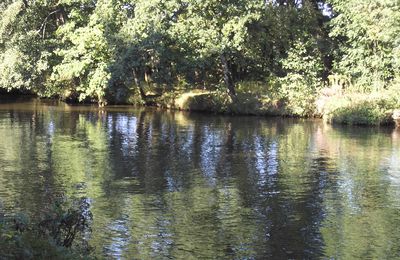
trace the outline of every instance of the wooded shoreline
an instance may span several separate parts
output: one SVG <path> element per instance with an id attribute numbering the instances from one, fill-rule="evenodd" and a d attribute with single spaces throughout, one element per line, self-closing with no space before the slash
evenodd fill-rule
<path id="1" fill-rule="evenodd" d="M 151 105 L 160 107 L 234 114 L 274 115 L 304 117 L 323 117 L 327 122 L 366 125 L 394 124 L 393 113 L 400 108 L 400 7 L 397 1 L 355 0 L 273 0 L 269 1 L 249 0 L 244 1 L 146 0 L 127 1 L 123 0 L 66 0 L 52 1 L 6 0 L 0 3 L 0 90 L 32 93 L 40 97 L 57 98 L 69 102 L 96 103 L 102 106 L 113 104 Z"/>
<path id="2" fill-rule="evenodd" d="M 379 107 L 380 103 L 384 104 L 390 101 L 388 95 L 393 94 L 390 93 L 377 97 L 370 95 L 361 96 L 352 94 L 332 96 L 328 96 L 320 95 L 318 99 L 315 103 L 315 110 L 311 114 L 299 116 L 290 112 L 290 104 L 286 104 L 284 100 L 270 100 L 267 102 L 259 97 L 239 92 L 237 100 L 233 102 L 229 98 L 227 94 L 216 91 L 213 92 L 201 90 L 185 92 L 179 91 L 169 93 L 166 95 L 152 95 L 139 103 L 110 104 L 106 106 L 120 105 L 124 105 L 140 107 L 155 107 L 167 110 L 189 111 L 194 112 L 243 116 L 284 117 L 313 118 L 319 118 L 331 124 L 357 125 L 374 126 L 398 126 L 399 122 L 399 109 L 390 109 L 377 111 L 375 107 Z M 11 100 L 21 98 L 41 98 L 32 93 L 15 93 L 0 93 L 0 97 L 9 97 Z M 58 98 L 50 98 L 53 100 L 57 100 L 75 105 L 80 104 L 91 104 L 87 102 L 83 103 L 72 100 L 62 100 Z"/>

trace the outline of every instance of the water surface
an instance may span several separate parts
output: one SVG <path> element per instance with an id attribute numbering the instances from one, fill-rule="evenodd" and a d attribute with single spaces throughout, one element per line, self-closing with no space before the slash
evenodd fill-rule
<path id="1" fill-rule="evenodd" d="M 62 193 L 70 197 L 88 197 L 94 217 L 90 242 L 99 257 L 122 259 L 247 259 L 361 258 L 391 259 L 400 257 L 400 131 L 386 128 L 333 127 L 318 121 L 248 117 L 226 117 L 214 115 L 115 107 L 100 110 L 93 106 L 72 106 L 57 102 L 41 100 L 12 100 L 0 99 L 0 199 L 4 212 L 24 211 L 33 216 L 39 215 L 42 209 Z"/>

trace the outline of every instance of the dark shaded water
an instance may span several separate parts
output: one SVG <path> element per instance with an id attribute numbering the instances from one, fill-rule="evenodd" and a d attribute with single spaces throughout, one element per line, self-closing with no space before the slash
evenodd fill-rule
<path id="1" fill-rule="evenodd" d="M 102 110 L 87 106 L 72 106 L 45 101 L 0 101 L 0 199 L 6 212 L 24 211 L 34 216 L 55 197 L 63 193 L 71 197 L 87 196 L 90 200 L 94 219 L 91 242 L 99 256 L 128 259 L 202 259 L 327 258 L 368 258 L 383 259 L 400 257 L 400 130 L 368 128 L 337 128 L 318 122 L 247 117 L 228 117 L 115 107 Z"/>

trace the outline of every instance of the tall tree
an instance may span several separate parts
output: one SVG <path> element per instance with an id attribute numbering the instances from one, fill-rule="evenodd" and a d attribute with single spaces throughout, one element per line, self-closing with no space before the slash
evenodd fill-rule
<path id="1" fill-rule="evenodd" d="M 330 35 L 336 39 L 338 44 L 335 68 L 336 72 L 350 76 L 357 84 L 362 86 L 366 89 L 376 88 L 380 88 L 399 75 L 400 69 L 400 41 L 398 36 L 400 33 L 400 6 L 399 1 L 384 0 L 380 1 L 371 0 L 359 1 L 354 0 L 344 1 L 334 0 L 333 3 L 335 17 L 332 21 L 332 26 Z"/>
<path id="2" fill-rule="evenodd" d="M 229 95 L 232 99 L 236 98 L 235 82 L 233 77 L 234 57 L 245 52 L 244 48 L 248 33 L 249 25 L 258 20 L 261 16 L 263 8 L 263 2 L 254 0 L 244 1 L 234 1 L 228 0 L 220 1 L 214 0 L 206 1 L 188 0 L 186 11 L 180 15 L 176 24 L 173 29 L 173 33 L 181 38 L 193 51 L 192 55 L 194 55 L 199 59 L 205 58 L 210 59 L 218 59 L 222 70 L 221 72 Z"/>

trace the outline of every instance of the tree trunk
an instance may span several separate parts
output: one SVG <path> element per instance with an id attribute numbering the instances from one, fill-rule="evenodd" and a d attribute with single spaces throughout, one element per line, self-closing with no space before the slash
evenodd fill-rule
<path id="1" fill-rule="evenodd" d="M 63 6 L 62 5 L 59 9 L 59 10 L 56 14 L 56 22 L 57 26 L 60 26 L 65 24 L 67 20 L 67 15 L 65 10 Z"/>
<path id="2" fill-rule="evenodd" d="M 236 96 L 235 85 L 233 79 L 231 70 L 230 70 L 228 62 L 226 58 L 225 54 L 221 54 L 221 56 L 220 57 L 223 70 L 224 78 L 225 83 L 227 87 L 228 94 L 232 99 L 234 101 L 236 100 Z"/>
<path id="3" fill-rule="evenodd" d="M 140 95 L 143 100 L 145 100 L 146 96 L 146 95 L 141 85 L 141 82 L 139 78 L 137 68 L 134 68 L 133 71 L 133 75 L 135 83 L 137 86 L 139 90 Z"/>
<path id="4" fill-rule="evenodd" d="M 27 8 L 29 7 L 28 1 L 27 0 L 23 0 L 24 7 Z"/>

